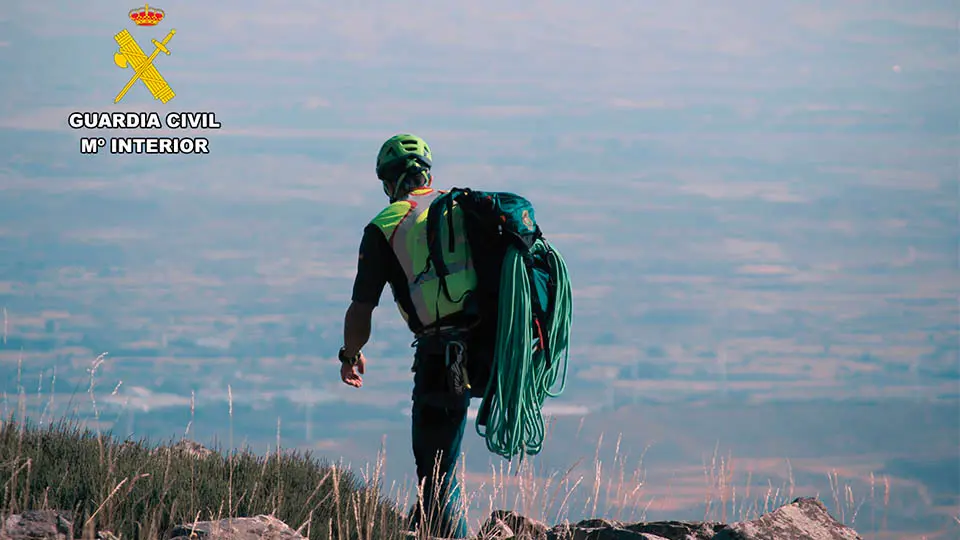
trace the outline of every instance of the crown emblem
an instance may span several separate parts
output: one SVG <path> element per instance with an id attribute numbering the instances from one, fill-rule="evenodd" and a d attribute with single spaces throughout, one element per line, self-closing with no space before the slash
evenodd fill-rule
<path id="1" fill-rule="evenodd" d="M 137 26 L 155 26 L 164 19 L 165 15 L 163 10 L 158 8 L 151 8 L 147 3 L 142 7 L 130 10 L 128 16 Z"/>

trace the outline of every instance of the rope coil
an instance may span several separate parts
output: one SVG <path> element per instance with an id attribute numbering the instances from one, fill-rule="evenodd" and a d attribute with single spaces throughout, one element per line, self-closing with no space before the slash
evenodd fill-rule
<path id="1" fill-rule="evenodd" d="M 488 450 L 509 460 L 515 455 L 536 455 L 541 451 L 545 435 L 545 424 L 541 409 L 546 398 L 559 396 L 565 388 L 569 350 L 569 336 L 572 317 L 572 297 L 566 264 L 561 255 L 541 239 L 532 246 L 530 254 L 544 256 L 548 262 L 550 277 L 556 286 L 551 303 L 554 307 L 545 324 L 548 330 L 547 347 L 533 347 L 531 284 L 523 259 L 525 255 L 512 246 L 507 249 L 501 274 L 498 310 L 498 326 L 492 373 L 495 380 L 488 386 L 484 400 L 488 402 L 490 413 L 484 430 L 478 421 L 476 428 L 479 435 L 485 438 Z M 553 390 L 559 381 L 559 387 Z"/>

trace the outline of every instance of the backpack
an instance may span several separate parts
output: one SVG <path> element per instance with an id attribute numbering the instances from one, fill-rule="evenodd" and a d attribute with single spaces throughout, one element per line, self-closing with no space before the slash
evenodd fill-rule
<path id="1" fill-rule="evenodd" d="M 540 410 L 545 397 L 555 397 L 562 392 L 565 380 L 572 307 L 570 285 L 565 263 L 559 252 L 547 242 L 536 220 L 533 204 L 523 197 L 513 193 L 454 188 L 433 200 L 427 218 L 428 260 L 439 280 L 441 293 L 452 301 L 444 279 L 449 273 L 442 254 L 457 250 L 453 234 L 446 235 L 449 241 L 443 246 L 441 228 L 453 229 L 454 205 L 462 211 L 466 238 L 477 277 L 477 288 L 464 299 L 465 311 L 477 320 L 468 343 L 467 368 L 473 396 L 483 398 L 477 417 L 477 432 L 486 438 L 488 449 L 509 459 L 522 450 L 529 454 L 536 454 L 542 445 L 543 421 Z M 559 377 L 560 389 L 551 391 Z"/>

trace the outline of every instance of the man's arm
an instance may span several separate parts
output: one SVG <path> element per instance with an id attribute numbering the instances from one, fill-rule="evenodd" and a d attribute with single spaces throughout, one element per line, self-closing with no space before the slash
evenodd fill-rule
<path id="1" fill-rule="evenodd" d="M 371 332 L 372 313 L 376 306 L 368 303 L 353 301 L 348 308 L 345 315 L 344 324 L 344 354 L 347 358 L 356 356 L 369 340 Z"/>
<path id="2" fill-rule="evenodd" d="M 365 228 L 359 251 L 357 273 L 353 287 L 352 302 L 348 308 L 344 320 L 344 356 L 355 357 L 370 338 L 372 313 L 376 306 L 387 282 L 384 259 L 389 246 L 381 231 L 374 225 L 369 225 Z"/>

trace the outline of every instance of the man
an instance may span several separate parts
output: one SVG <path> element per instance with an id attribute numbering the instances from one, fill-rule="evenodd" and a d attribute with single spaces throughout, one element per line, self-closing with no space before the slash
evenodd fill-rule
<path id="1" fill-rule="evenodd" d="M 435 536 L 466 539 L 467 531 L 455 468 L 460 451 L 471 394 L 465 368 L 466 350 L 473 347 L 476 336 L 469 330 L 476 320 L 468 315 L 467 300 L 476 286 L 476 278 L 463 232 L 462 217 L 456 207 L 453 212 L 453 252 L 444 258 L 450 272 L 446 279 L 448 295 L 443 294 L 435 274 L 428 263 L 427 215 L 430 204 L 441 192 L 432 189 L 432 156 L 427 143 L 415 135 L 401 134 L 390 138 L 381 146 L 375 170 L 390 204 L 365 227 L 359 251 L 358 269 L 344 323 L 344 344 L 339 353 L 342 382 L 360 389 L 367 360 L 360 350 L 370 339 L 372 313 L 386 284 L 390 284 L 395 302 L 416 339 L 412 417 L 412 443 L 422 498 L 411 517 L 411 528 L 420 527 Z M 451 239 L 444 234 L 443 245 L 447 246 Z M 428 523 L 421 523 L 421 511 Z"/>

